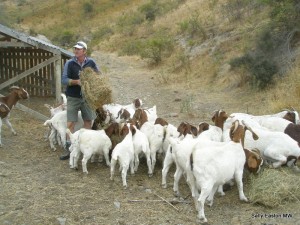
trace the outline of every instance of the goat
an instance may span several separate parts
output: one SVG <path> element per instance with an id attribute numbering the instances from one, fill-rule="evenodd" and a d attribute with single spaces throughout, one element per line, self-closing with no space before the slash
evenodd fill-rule
<path id="1" fill-rule="evenodd" d="M 0 147 L 2 147 L 1 137 L 1 133 L 2 121 L 10 128 L 11 132 L 15 135 L 17 135 L 16 131 L 13 129 L 12 125 L 9 120 L 9 118 L 11 110 L 20 99 L 28 99 L 29 97 L 29 95 L 27 91 L 23 88 L 15 86 L 13 86 L 9 89 L 10 91 L 10 93 L 6 96 L 0 97 Z"/>
<path id="2" fill-rule="evenodd" d="M 87 161 L 94 155 L 99 154 L 103 154 L 105 158 L 107 167 L 108 166 L 110 166 L 109 155 L 109 150 L 111 149 L 112 145 L 110 138 L 109 138 L 104 130 L 92 130 L 83 128 L 82 127 L 77 135 L 78 137 L 77 144 L 73 144 L 76 140 L 72 142 L 72 158 L 70 155 L 70 166 L 73 166 L 72 165 L 76 168 L 79 155 L 79 150 L 83 155 L 82 161 L 82 165 L 83 173 L 84 173 L 88 174 L 87 165 Z M 67 134 L 72 136 L 72 135 L 68 128 L 67 131 L 66 129 Z M 71 136 L 70 139 L 75 140 L 74 135 L 71 139 Z M 78 149 L 74 149 L 75 146 Z"/>
<path id="3" fill-rule="evenodd" d="M 201 128 L 203 126 L 208 127 L 208 129 L 202 132 L 199 136 L 195 138 L 191 133 L 187 134 L 182 140 L 175 139 L 172 137 L 167 137 L 170 141 L 170 146 L 164 161 L 164 165 L 162 171 L 162 185 L 165 189 L 167 187 L 166 178 L 167 173 L 172 163 L 175 162 L 176 164 L 176 171 L 174 177 L 174 184 L 173 188 L 175 195 L 180 196 L 178 185 L 180 179 L 182 175 L 186 173 L 185 167 L 194 146 L 199 142 L 203 140 L 221 141 L 222 134 L 222 130 L 218 127 L 202 123 L 200 123 Z M 184 124 L 189 128 L 189 125 L 183 122 L 180 126 L 182 129 Z M 190 186 L 191 190 L 194 186 Z M 194 191 L 192 189 L 192 194 Z"/>
<path id="4" fill-rule="evenodd" d="M 88 132 L 91 136 L 91 140 L 90 145 L 92 145 L 92 148 L 95 147 L 100 140 L 101 136 L 106 136 L 103 134 L 106 134 L 109 138 L 111 142 L 111 146 L 108 152 L 105 148 L 102 152 L 101 149 L 97 152 L 93 153 L 91 158 L 91 162 L 95 162 L 95 157 L 96 155 L 100 155 L 100 156 L 104 155 L 107 164 L 109 165 L 111 156 L 111 152 L 115 145 L 122 140 L 118 141 L 116 141 L 120 139 L 120 127 L 123 126 L 113 122 L 106 128 L 102 130 L 93 130 L 98 132 Z M 70 149 L 71 154 L 70 155 L 70 168 L 77 169 L 78 169 L 78 160 L 80 156 L 82 151 L 80 148 L 79 143 L 80 137 L 79 139 L 80 130 L 77 131 L 72 134 L 67 128 L 66 133 L 71 136 L 70 137 L 71 144 Z M 103 139 L 108 142 L 106 137 Z M 94 143 L 93 138 L 97 139 Z"/>
<path id="5" fill-rule="evenodd" d="M 163 153 L 162 148 L 165 136 L 165 131 L 164 127 L 159 124 L 155 124 L 155 125 L 149 122 L 145 122 L 140 129 L 147 137 L 149 141 L 150 147 L 150 153 L 152 165 L 152 174 L 154 171 L 154 169 L 156 162 L 157 153 Z"/>
<path id="6" fill-rule="evenodd" d="M 49 109 L 50 113 L 50 118 L 51 118 L 56 114 L 67 109 L 67 99 L 65 94 L 61 93 L 61 95 L 63 102 L 57 106 L 55 107 L 52 106 L 48 104 L 44 104 L 45 107 Z M 61 142 L 60 137 L 56 131 L 53 127 L 49 126 L 49 130 L 48 131 L 46 135 L 45 133 L 45 138 L 47 141 L 52 131 L 52 133 L 56 133 L 57 136 L 56 137 L 58 143 L 61 144 Z M 53 131 L 51 130 L 54 129 Z"/>
<path id="7" fill-rule="evenodd" d="M 67 100 L 66 95 L 62 93 L 61 96 L 63 100 L 63 102 L 57 106 L 55 107 L 52 106 L 48 104 L 44 104 L 45 107 L 49 109 L 50 113 L 50 117 L 52 118 L 53 116 L 59 112 L 66 110 L 67 106 Z"/>
<path id="8" fill-rule="evenodd" d="M 141 131 L 136 128 L 136 126 L 134 126 L 134 127 L 136 131 L 134 135 L 133 134 L 134 153 L 134 168 L 135 172 L 137 171 L 139 164 L 139 156 L 142 152 L 145 156 L 147 161 L 148 170 L 148 174 L 150 178 L 153 175 L 151 162 L 150 147 L 149 141 L 146 135 Z"/>
<path id="9" fill-rule="evenodd" d="M 163 126 L 167 126 L 169 123 L 164 119 L 160 117 L 156 118 L 156 119 L 154 123 L 155 124 L 159 124 Z"/>
<path id="10" fill-rule="evenodd" d="M 204 205 L 206 198 L 209 202 L 212 207 L 214 195 L 219 186 L 230 180 L 234 177 L 238 186 L 240 200 L 248 202 L 248 200 L 243 191 L 243 183 L 242 179 L 243 175 L 243 171 L 246 159 L 242 144 L 242 141 L 245 131 L 243 126 L 239 124 L 239 121 L 235 121 L 230 128 L 230 133 L 231 141 L 226 143 L 218 143 L 216 146 L 201 142 L 195 145 L 195 146 L 190 157 L 190 161 L 186 164 L 188 174 L 191 183 L 195 185 L 198 189 L 202 189 L 198 199 L 199 207 L 198 218 L 200 221 L 207 222 L 204 212 Z M 253 138 L 259 138 L 254 133 L 253 134 Z"/>
<path id="11" fill-rule="evenodd" d="M 140 108 L 143 104 L 142 100 L 137 98 L 138 99 L 134 99 L 132 103 L 127 105 L 123 105 L 114 103 L 110 104 L 104 104 L 102 108 L 106 111 L 110 111 L 108 112 L 112 114 L 111 118 L 113 122 L 122 122 L 119 118 L 122 113 L 124 113 L 120 110 L 125 109 L 130 115 L 130 117 L 131 119 L 136 109 Z M 127 114 L 126 116 L 128 116 Z"/>
<path id="12" fill-rule="evenodd" d="M 48 139 L 49 139 L 51 149 L 53 149 L 53 151 L 56 151 L 56 149 L 54 145 L 56 138 L 56 132 L 59 134 L 61 141 L 62 146 L 64 147 L 66 144 L 66 139 L 67 119 L 67 112 L 65 111 L 61 111 L 53 116 L 51 119 L 47 120 L 44 122 L 44 126 L 48 126 L 51 127 L 51 131 Z M 76 123 L 74 132 L 75 131 L 76 131 L 83 127 L 83 121 L 81 116 L 81 112 L 78 112 L 78 120 Z"/>
<path id="13" fill-rule="evenodd" d="M 132 119 L 135 123 L 138 129 L 140 129 L 146 121 L 147 123 L 148 121 L 148 117 L 146 111 L 142 109 L 137 109 L 132 117 Z"/>
<path id="14" fill-rule="evenodd" d="M 127 172 L 130 166 L 130 170 L 131 174 L 134 174 L 134 154 L 133 135 L 135 134 L 136 130 L 133 125 L 129 124 L 125 124 L 121 132 L 123 133 L 127 133 L 125 137 L 122 142 L 118 143 L 115 147 L 112 153 L 111 164 L 111 171 L 110 169 L 111 174 L 110 179 L 113 180 L 114 178 L 115 167 L 117 162 L 119 162 L 120 168 L 122 175 L 123 188 L 127 188 L 127 183 L 126 179 L 127 175 Z"/>
<path id="15" fill-rule="evenodd" d="M 107 110 L 104 110 L 103 107 L 99 107 L 101 108 L 96 109 L 96 117 L 92 126 L 92 130 L 97 130 L 102 129 L 107 125 L 112 122 L 112 117 L 111 113 Z"/>
<path id="16" fill-rule="evenodd" d="M 296 165 L 296 161 L 300 159 L 300 147 L 299 143 L 291 137 L 285 133 L 278 131 L 270 131 L 262 127 L 256 126 L 252 126 L 252 130 L 256 133 L 261 137 L 258 141 L 252 141 L 246 134 L 245 141 L 245 147 L 248 149 L 259 149 L 261 154 L 264 159 L 271 162 L 271 167 L 275 168 L 279 168 L 280 166 L 287 165 L 295 170 L 299 172 L 299 168 Z M 245 121 L 246 124 L 250 121 Z M 249 127 L 252 125 L 247 124 Z M 293 124 L 296 126 L 298 125 Z"/>
<path id="17" fill-rule="evenodd" d="M 184 137 L 188 134 L 192 134 L 194 138 L 195 137 L 199 136 L 198 135 L 198 131 L 197 127 L 194 126 L 187 122 L 181 122 L 177 129 L 177 130 L 179 133 L 179 137 L 183 136 Z"/>
<path id="18" fill-rule="evenodd" d="M 276 168 L 281 167 L 279 166 L 287 165 L 297 171 L 300 169 L 296 165 L 296 161 L 299 159 L 300 153 L 299 143 L 287 134 L 280 131 L 271 131 L 265 127 L 262 126 L 255 120 L 246 116 L 238 114 L 233 115 L 235 116 L 230 116 L 224 123 L 223 137 L 225 141 L 228 139 L 228 128 L 230 123 L 235 120 L 243 121 L 257 133 L 261 138 L 255 142 L 246 132 L 245 139 L 245 148 L 250 150 L 254 149 L 258 149 L 264 161 L 267 165 L 267 161 L 271 161 L 271 167 Z M 262 121 L 271 121 L 278 120 L 285 121 L 285 123 L 291 123 L 279 118 L 275 119 L 275 117 L 269 117 L 259 121 L 261 123 L 266 125 L 268 122 L 262 123 Z M 282 124 L 278 125 L 279 128 Z M 274 123 L 272 127 L 275 127 Z M 299 126 L 297 125 L 291 125 L 294 126 Z"/>
<path id="19" fill-rule="evenodd" d="M 266 118 L 259 121 L 259 123 L 261 126 L 266 128 L 272 131 L 278 131 L 282 132 L 286 134 L 292 138 L 299 143 L 300 143 L 300 124 L 295 124 L 285 119 L 274 117 L 268 117 L 270 118 Z"/>

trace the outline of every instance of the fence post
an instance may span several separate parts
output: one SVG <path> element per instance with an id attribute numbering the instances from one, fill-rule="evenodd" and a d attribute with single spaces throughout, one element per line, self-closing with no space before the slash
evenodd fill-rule
<path id="1" fill-rule="evenodd" d="M 54 65 L 55 67 L 54 72 L 55 82 L 56 98 L 56 102 L 60 103 L 61 101 L 61 75 L 62 71 L 61 54 L 59 58 L 59 59 L 55 61 Z"/>

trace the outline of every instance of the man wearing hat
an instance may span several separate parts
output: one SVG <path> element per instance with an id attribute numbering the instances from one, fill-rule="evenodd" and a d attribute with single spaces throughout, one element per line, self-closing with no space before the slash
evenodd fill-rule
<path id="1" fill-rule="evenodd" d="M 87 44 L 82 41 L 78 41 L 74 46 L 74 52 L 75 56 L 71 59 L 66 62 L 64 68 L 62 79 L 62 84 L 66 85 L 67 107 L 67 127 L 73 134 L 74 128 L 78 118 L 78 112 L 80 109 L 82 118 L 84 122 L 84 128 L 91 129 L 92 125 L 92 120 L 94 120 L 96 116 L 94 111 L 89 107 L 81 91 L 80 73 L 83 69 L 87 67 L 91 67 L 94 71 L 100 74 L 100 71 L 94 60 L 91 58 L 87 57 Z M 67 136 L 66 144 L 64 153 L 60 157 L 61 160 L 65 160 L 69 159 L 70 155 L 69 147 L 71 143 L 69 137 Z"/>

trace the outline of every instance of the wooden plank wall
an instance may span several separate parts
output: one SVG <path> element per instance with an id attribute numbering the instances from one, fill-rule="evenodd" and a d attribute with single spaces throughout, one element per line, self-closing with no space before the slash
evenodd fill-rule
<path id="1" fill-rule="evenodd" d="M 23 72 L 52 57 L 53 53 L 44 50 L 33 48 L 0 48 L 0 83 L 4 82 L 14 77 Z M 22 86 L 29 92 L 30 96 L 51 97 L 55 96 L 55 84 L 54 69 L 55 71 L 54 62 L 41 69 L 16 82 L 14 85 Z M 62 66 L 69 59 L 66 57 L 62 57 Z"/>

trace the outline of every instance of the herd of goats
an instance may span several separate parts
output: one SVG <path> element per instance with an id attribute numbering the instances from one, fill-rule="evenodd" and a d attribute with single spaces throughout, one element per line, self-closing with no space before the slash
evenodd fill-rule
<path id="1" fill-rule="evenodd" d="M 83 122 L 79 111 L 75 132 L 71 133 L 67 128 L 67 121 L 66 112 L 67 102 L 66 98 L 62 93 L 63 103 L 56 107 L 45 105 L 50 111 L 52 117 L 43 124 L 49 127 L 49 132 L 47 136 L 51 149 L 56 150 L 56 145 L 65 146 L 67 134 L 71 142 L 69 163 L 71 168 L 78 169 L 78 161 L 82 156 L 82 171 L 88 174 L 87 165 L 88 160 L 95 161 L 102 161 L 104 157 L 106 163 L 110 168 L 110 179 L 114 180 L 115 167 L 118 162 L 124 188 L 127 187 L 126 175 L 129 169 L 131 174 L 135 173 L 138 169 L 140 157 L 146 157 L 149 177 L 153 175 L 156 162 L 157 154 L 163 154 L 162 187 L 167 188 L 167 174 L 171 166 L 175 163 L 176 167 L 173 189 L 175 194 L 179 195 L 179 180 L 184 174 L 198 212 L 198 219 L 202 222 L 207 222 L 204 212 L 204 203 L 213 204 L 214 195 L 217 191 L 224 196 L 223 185 L 235 179 L 241 201 L 248 201 L 243 190 L 243 172 L 246 170 L 252 173 L 259 173 L 263 165 L 275 168 L 287 166 L 298 172 L 297 161 L 300 157 L 300 133 L 299 116 L 296 110 L 285 110 L 275 114 L 258 116 L 242 113 L 233 113 L 229 115 L 223 110 L 216 110 L 212 117 L 213 125 L 203 122 L 195 126 L 187 122 L 183 122 L 177 127 L 169 123 L 163 118 L 157 116 L 156 106 L 146 109 L 142 107 L 142 100 L 136 99 L 129 105 L 107 104 L 96 110 L 97 116 L 91 130 L 82 128 Z M 1 132 L 2 120 L 6 123 L 13 133 L 16 134 L 8 119 L 11 108 L 21 99 L 26 99 L 30 96 L 24 89 L 15 86 L 10 89 L 10 94 L 0 98 L 0 146 L 2 146 L 1 139 Z"/>

